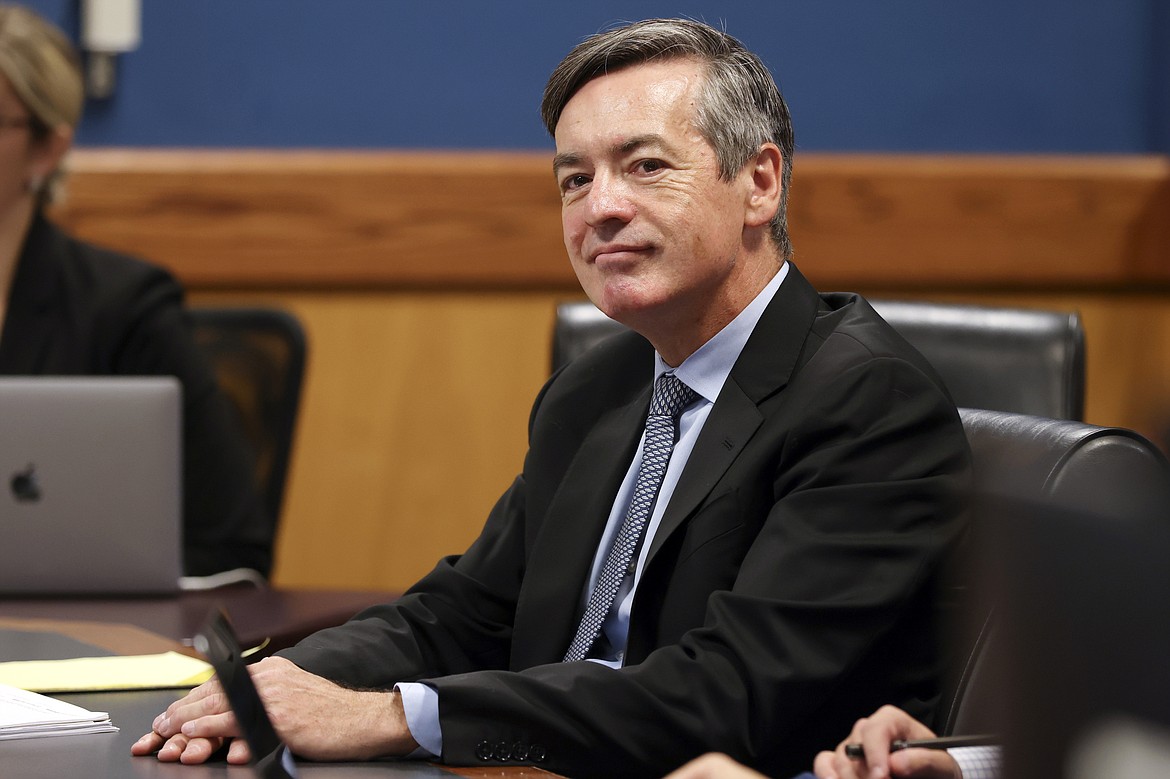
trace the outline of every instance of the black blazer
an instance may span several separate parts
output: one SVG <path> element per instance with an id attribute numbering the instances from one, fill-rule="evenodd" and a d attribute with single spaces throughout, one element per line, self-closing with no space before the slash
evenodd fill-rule
<path id="1" fill-rule="evenodd" d="M 534 405 L 524 469 L 494 508 L 481 535 L 464 555 L 446 559 L 397 603 L 370 609 L 343 626 L 313 635 L 284 655 L 311 671 L 354 685 L 376 687 L 422 678 L 438 689 L 444 762 L 534 762 L 572 776 L 658 776 L 707 749 L 723 751 L 775 776 L 807 769 L 816 750 L 834 746 L 857 718 L 888 702 L 928 717 L 937 689 L 932 581 L 941 558 L 960 530 L 969 455 L 957 412 L 931 367 L 856 295 L 818 295 L 793 267 L 747 343 L 707 420 L 655 537 L 633 606 L 625 668 L 614 670 L 591 662 L 559 663 L 573 633 L 590 564 L 619 484 L 638 442 L 649 402 L 652 348 L 637 334 L 620 334 L 567 366 L 547 383 Z"/>
<path id="2" fill-rule="evenodd" d="M 210 367 L 194 342 L 183 308 L 183 292 L 177 281 L 164 269 L 74 240 L 38 215 L 32 224 L 16 268 L 0 340 L 0 375 L 174 375 L 183 387 L 184 569 L 188 575 L 202 575 L 245 566 L 268 575 L 272 560 L 273 527 L 256 492 L 252 475 L 252 455 Z"/>

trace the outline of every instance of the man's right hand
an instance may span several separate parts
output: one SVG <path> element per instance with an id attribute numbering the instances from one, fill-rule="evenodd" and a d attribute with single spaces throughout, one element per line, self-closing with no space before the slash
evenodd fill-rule
<path id="1" fill-rule="evenodd" d="M 185 696 L 171 705 L 154 719 L 151 731 L 132 745 L 131 753 L 138 756 L 157 754 L 159 761 L 192 764 L 205 762 L 231 737 L 238 735 L 228 701 L 216 677 L 195 688 Z M 227 727 L 221 736 L 201 738 L 187 737 L 181 731 L 182 722 L 208 715 L 220 718 Z M 231 743 L 227 755 L 228 763 L 246 764 L 250 756 L 245 741 L 236 740 Z"/>
<path id="2" fill-rule="evenodd" d="M 295 755 L 318 761 L 363 760 L 408 754 L 418 747 L 407 726 L 400 696 L 394 692 L 351 690 L 303 670 L 284 658 L 272 657 L 248 667 L 276 731 Z M 227 762 L 242 765 L 250 760 L 247 745 L 239 736 L 238 726 L 222 687 L 213 678 L 173 704 L 152 722 L 152 730 L 132 745 L 132 755 L 147 755 L 157 752 L 158 759 L 165 762 L 203 763 L 230 740 Z"/>
<path id="3" fill-rule="evenodd" d="M 815 775 L 820 779 L 885 779 L 889 777 L 909 777 L 915 779 L 962 779 L 960 767 L 945 750 L 927 749 L 906 749 L 891 753 L 890 746 L 894 740 L 932 738 L 936 735 L 928 728 L 900 709 L 886 705 L 869 717 L 859 720 L 848 737 L 838 745 L 835 751 L 824 751 L 817 755 L 814 764 Z M 845 746 L 850 743 L 860 744 L 864 751 L 864 758 L 852 758 L 846 755 Z"/>

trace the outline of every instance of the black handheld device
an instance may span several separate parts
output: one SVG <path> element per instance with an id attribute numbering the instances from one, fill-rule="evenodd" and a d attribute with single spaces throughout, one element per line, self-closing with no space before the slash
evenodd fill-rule
<path id="1" fill-rule="evenodd" d="M 253 769 L 261 779 L 296 779 L 297 773 L 294 761 L 273 727 L 249 673 L 237 638 L 225 613 L 217 608 L 194 638 L 194 646 L 213 666 L 233 710 L 242 734 L 250 749 Z"/>

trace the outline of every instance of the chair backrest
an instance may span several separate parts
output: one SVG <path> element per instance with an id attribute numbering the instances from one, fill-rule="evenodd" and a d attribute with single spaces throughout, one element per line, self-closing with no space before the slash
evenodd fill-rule
<path id="1" fill-rule="evenodd" d="M 551 368 L 555 371 L 608 337 L 626 329 L 623 325 L 607 317 L 589 301 L 569 301 L 557 304 L 552 343 Z"/>
<path id="2" fill-rule="evenodd" d="M 208 357 L 222 388 L 235 407 L 242 427 L 256 454 L 256 483 L 272 521 L 279 522 L 306 361 L 306 337 L 298 320 L 287 311 L 265 308 L 197 308 L 189 310 L 196 342 Z"/>
<path id="3" fill-rule="evenodd" d="M 871 300 L 876 310 L 936 368 L 958 406 L 1005 411 L 1062 419 L 1083 419 L 1085 373 L 1083 328 L 1079 316 L 1073 313 L 935 303 Z M 623 326 L 609 319 L 587 300 L 558 304 L 553 336 L 552 368 L 557 369 L 608 336 L 621 331 Z"/>
<path id="4" fill-rule="evenodd" d="M 1170 504 L 1170 465 L 1161 451 L 1147 439 L 1128 429 L 987 410 L 963 409 L 959 410 L 972 453 L 974 499 L 972 523 L 976 534 L 993 523 L 1026 522 L 1033 507 L 1058 516 L 1062 508 L 1109 522 L 1131 522 L 1165 513 Z M 986 732 L 996 716 L 999 687 L 993 679 L 987 656 L 996 629 L 987 602 L 972 606 L 976 613 L 965 615 L 970 638 L 955 649 L 962 665 L 956 671 L 953 689 L 940 711 L 939 726 L 943 734 Z M 989 550 L 981 545 L 962 578 L 983 577 Z"/>
<path id="5" fill-rule="evenodd" d="M 873 307 L 936 368 L 958 407 L 997 410 L 1060 419 L 1083 420 L 1085 374 L 1083 325 L 1076 313 L 910 301 L 872 300 Z"/>

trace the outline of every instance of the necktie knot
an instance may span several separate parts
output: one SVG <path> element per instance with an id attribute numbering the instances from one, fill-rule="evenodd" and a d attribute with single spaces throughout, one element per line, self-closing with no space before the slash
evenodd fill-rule
<path id="1" fill-rule="evenodd" d="M 671 373 L 665 373 L 656 381 L 651 401 L 649 414 L 653 416 L 662 416 L 675 417 L 697 397 L 697 393 Z"/>

